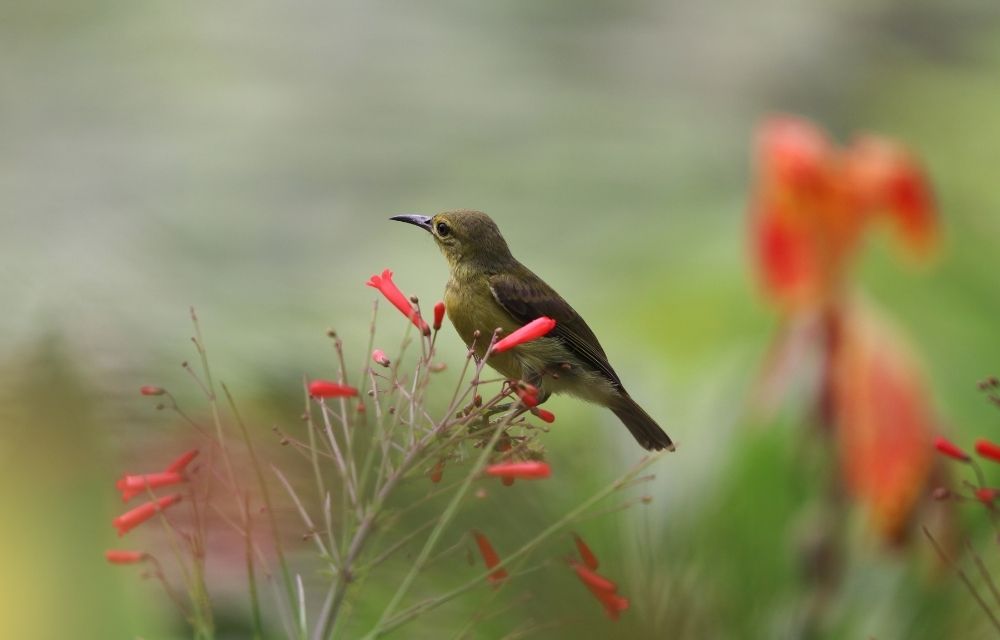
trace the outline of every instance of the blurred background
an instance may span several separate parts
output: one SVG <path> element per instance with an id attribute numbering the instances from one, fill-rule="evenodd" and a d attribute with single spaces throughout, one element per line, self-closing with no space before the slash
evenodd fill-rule
<path id="1" fill-rule="evenodd" d="M 945 430 L 959 442 L 997 434 L 1000 415 L 976 390 L 976 381 L 1000 371 L 997 151 L 1000 146 L 1000 8 L 993 2 L 877 1 L 722 3 L 568 0 L 496 3 L 221 3 L 42 0 L 4 5 L 0 22 L 0 397 L 0 636 L 14 638 L 167 638 L 187 635 L 154 586 L 103 560 L 103 550 L 117 544 L 109 521 L 121 509 L 112 482 L 119 473 L 172 457 L 190 433 L 137 394 L 140 384 L 160 384 L 192 399 L 196 394 L 179 363 L 193 356 L 188 306 L 197 307 L 217 373 L 239 397 L 264 442 L 274 422 L 296 423 L 302 378 L 336 371 L 325 329 L 334 326 L 360 366 L 374 291 L 362 286 L 369 275 L 391 267 L 401 288 L 429 303 L 442 296 L 446 264 L 425 234 L 386 220 L 392 215 L 474 207 L 492 214 L 518 257 L 562 293 L 588 319 L 630 390 L 681 445 L 657 466 L 652 505 L 592 521 L 582 530 L 634 605 L 615 627 L 570 576 L 549 574 L 532 582 L 533 599 L 478 627 L 478 637 L 501 637 L 526 620 L 568 620 L 541 637 L 798 637 L 810 583 L 802 573 L 801 539 L 821 490 L 798 456 L 808 416 L 793 408 L 759 420 L 747 408 L 778 317 L 759 294 L 746 233 L 753 132 L 759 120 L 774 112 L 802 113 L 844 141 L 855 131 L 877 131 L 903 141 L 923 160 L 939 198 L 945 244 L 936 262 L 909 270 L 882 233 L 872 235 L 857 267 L 857 282 L 903 330 L 920 357 Z M 922 536 L 890 549 L 851 515 L 848 549 L 815 637 L 894 638 L 979 637 L 991 628 L 955 578 L 935 563 Z M 539 489 L 515 486 L 475 521 L 509 548 L 620 473 L 642 453 L 609 412 L 558 397 L 549 407 L 560 417 L 546 443 L 561 480 Z M 461 626 L 479 603 L 474 599 L 441 610 L 396 635 L 422 639 Z M 240 637 L 245 600 L 238 582 L 220 603 L 232 637 Z M 958 530 L 988 545 L 982 515 L 959 520 Z M 443 359 L 457 364 L 464 351 L 455 333 L 443 332 Z M 984 560 L 999 569 L 995 547 L 985 546 Z"/>

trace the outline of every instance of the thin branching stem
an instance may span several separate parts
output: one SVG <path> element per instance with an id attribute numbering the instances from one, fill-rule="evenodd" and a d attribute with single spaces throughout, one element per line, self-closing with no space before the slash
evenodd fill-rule
<path id="1" fill-rule="evenodd" d="M 581 515 L 603 499 L 617 491 L 641 471 L 660 459 L 664 454 L 660 452 L 646 457 L 617 480 L 585 500 L 553 524 L 543 530 L 527 543 L 481 574 L 441 596 L 425 601 L 386 620 L 382 620 L 365 636 L 366 640 L 379 637 L 407 623 L 416 617 L 452 600 L 488 580 L 490 575 L 499 569 L 509 567 L 520 558 L 531 552 L 552 536 L 575 521 Z"/>
<path id="2" fill-rule="evenodd" d="M 954 570 L 959 578 L 964 584 L 974 599 L 990 620 L 997 632 L 1000 633 L 1000 622 L 973 584 L 967 575 L 947 554 L 938 542 L 929 531 L 926 526 L 922 526 L 922 531 L 931 543 L 939 556 L 943 562 Z"/>

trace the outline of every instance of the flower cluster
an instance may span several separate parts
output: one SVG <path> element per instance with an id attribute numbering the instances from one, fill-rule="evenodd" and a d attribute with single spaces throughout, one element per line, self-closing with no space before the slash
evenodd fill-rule
<path id="1" fill-rule="evenodd" d="M 964 480 L 958 489 L 940 485 L 931 494 L 934 500 L 976 504 L 985 509 L 995 526 L 997 521 L 1000 490 L 987 481 L 985 473 L 975 458 L 952 441 L 939 435 L 933 442 L 933 447 L 941 457 L 957 462 L 972 471 L 976 481 Z M 943 563 L 954 571 L 993 626 L 995 632 L 1000 633 L 1000 621 L 994 613 L 994 607 L 1000 607 L 1000 596 L 985 563 L 971 542 L 966 542 L 966 549 L 973 558 L 981 578 L 989 587 L 988 595 L 984 596 L 979 587 L 967 576 L 957 560 L 947 551 L 947 543 L 942 545 L 928 527 L 923 527 L 923 532 L 934 548 Z M 973 449 L 978 457 L 992 463 L 1000 464 L 1000 444 L 980 437 L 974 442 Z M 979 387 L 991 401 L 1000 406 L 996 399 L 1000 381 L 995 376 L 980 382 Z M 992 595 L 992 606 L 987 602 Z"/>
<path id="2" fill-rule="evenodd" d="M 567 561 L 579 580 L 602 605 L 607 616 L 611 619 L 617 621 L 623 611 L 627 610 L 630 604 L 627 598 L 619 594 L 617 584 L 597 572 L 599 561 L 587 544 L 578 534 L 573 534 L 574 543 L 580 559 L 571 558 Z M 490 583 L 496 588 L 508 578 L 509 574 L 489 538 L 481 531 L 473 530 L 472 534 L 484 563 L 490 572 L 487 577 Z"/>
<path id="3" fill-rule="evenodd" d="M 929 183 L 915 157 L 899 143 L 877 136 L 862 135 L 845 147 L 836 147 L 818 127 L 805 120 L 784 115 L 762 123 L 757 136 L 756 179 L 750 209 L 752 255 L 765 293 L 783 317 L 756 396 L 764 403 L 783 393 L 794 380 L 819 379 L 814 394 L 818 432 L 831 441 L 839 459 L 841 480 L 852 497 L 867 511 L 873 528 L 887 541 L 898 542 L 906 536 L 914 511 L 933 472 L 929 446 L 938 423 L 917 358 L 893 324 L 871 303 L 854 294 L 848 274 L 866 232 L 878 221 L 889 221 L 912 256 L 925 256 L 933 247 L 938 235 L 937 215 Z M 818 363 L 818 370 L 804 376 L 789 363 Z"/>
<path id="4" fill-rule="evenodd" d="M 967 491 L 938 487 L 933 494 L 938 500 L 949 499 L 973 499 L 987 506 L 992 510 L 995 502 L 1000 493 L 996 487 L 989 486 L 982 470 L 974 458 L 967 452 L 950 440 L 942 436 L 937 436 L 933 442 L 933 446 L 940 455 L 954 461 L 958 462 L 971 468 L 976 478 L 976 483 L 965 482 L 963 485 Z M 978 438 L 973 445 L 973 449 L 979 458 L 995 463 L 1000 464 L 1000 444 L 984 438 Z"/>
<path id="5" fill-rule="evenodd" d="M 180 484 L 186 481 L 185 469 L 198 453 L 196 449 L 184 453 L 168 465 L 164 471 L 138 475 L 125 475 L 117 481 L 116 487 L 121 493 L 122 501 L 127 502 L 139 494 L 146 493 L 152 500 L 130 510 L 114 519 L 113 524 L 117 528 L 119 537 L 151 518 L 156 514 L 181 501 L 181 496 L 177 494 L 156 498 L 152 493 L 153 489 Z"/>
<path id="6" fill-rule="evenodd" d="M 618 620 L 621 613 L 629 608 L 629 600 L 619 594 L 616 583 L 597 573 L 599 562 L 596 556 L 578 534 L 574 534 L 574 541 L 580 557 L 580 561 L 570 560 L 570 564 L 579 579 L 603 606 L 606 613 L 611 620 Z"/>
<path id="7" fill-rule="evenodd" d="M 183 363 L 210 406 L 211 426 L 193 420 L 163 387 L 142 386 L 141 395 L 163 397 L 156 409 L 170 409 L 199 432 L 219 465 L 203 475 L 205 481 L 193 486 L 188 468 L 199 451 L 190 450 L 157 472 L 124 475 L 116 484 L 125 502 L 146 493 L 150 500 L 115 519 L 120 536 L 159 514 L 180 568 L 171 580 L 183 580 L 189 598 L 178 597 L 153 556 L 145 551 L 111 550 L 105 555 L 110 564 L 148 563 L 199 639 L 213 637 L 214 621 L 205 568 L 210 531 L 204 514 L 218 514 L 211 525 L 230 528 L 242 537 L 254 636 L 271 636 L 263 620 L 262 594 L 274 594 L 287 637 L 330 637 L 356 607 L 344 605 L 357 599 L 364 580 L 352 579 L 361 572 L 371 576 L 387 558 L 408 553 L 405 576 L 392 578 L 395 590 L 368 635 L 380 636 L 466 592 L 482 587 L 483 579 L 498 588 L 516 582 L 523 561 L 554 534 L 593 514 L 599 502 L 651 477 L 638 474 L 658 458 L 647 457 L 502 559 L 484 532 L 471 532 L 488 571 L 464 586 L 403 609 L 418 575 L 447 554 L 438 545 L 449 534 L 468 495 L 489 499 L 483 481 L 538 481 L 554 477 L 538 437 L 556 417 L 538 406 L 543 396 L 538 388 L 521 380 L 484 380 L 483 371 L 489 356 L 546 336 L 556 323 L 542 317 L 500 339 L 494 334 L 480 359 L 470 348 L 450 399 L 435 419 L 425 401 L 445 364 L 436 360 L 436 341 L 446 314 L 444 303 L 434 305 L 432 326 L 421 319 L 417 298 L 407 298 L 393 282 L 390 269 L 368 280 L 420 331 L 415 338 L 407 334 L 392 356 L 375 344 L 375 324 L 361 376 L 350 376 L 341 339 L 331 330 L 340 371 L 305 383 L 301 431 L 274 426 L 280 444 L 295 450 L 306 461 L 287 476 L 278 466 L 265 464 L 228 388 L 212 378 L 196 315 L 194 344 L 202 364 L 201 372 Z M 305 570 L 293 569 L 285 555 L 275 502 L 270 498 L 270 481 L 279 482 L 302 522 L 301 542 L 316 547 L 315 565 Z M 614 620 L 629 606 L 612 582 L 596 574 L 596 557 L 577 539 L 581 559 L 573 569 Z M 425 527 L 393 527 L 399 513 L 426 502 L 437 515 Z M 185 486 L 191 519 L 179 525 L 163 513 L 181 501 L 181 493 L 157 496 L 154 492 Z M 416 501 L 398 497 L 400 485 L 427 476 L 433 488 Z M 305 574 L 330 576 L 325 598 L 307 596 L 300 577 Z M 236 436 L 246 451 L 239 461 L 251 467 L 252 492 L 232 456 Z M 216 501 L 232 497 L 236 510 L 222 510 Z M 307 601 L 324 603 L 314 615 L 306 611 Z M 454 550 L 469 540 L 464 527 Z M 446 467 L 455 478 L 443 483 Z M 270 590 L 259 588 L 262 581 L 272 582 Z M 636 505 L 634 499 L 612 509 Z M 417 341 L 416 355 L 406 348 Z"/>
<path id="8" fill-rule="evenodd" d="M 757 179 L 751 214 L 754 250 L 765 291 L 778 303 L 787 308 L 817 307 L 840 294 L 848 267 L 862 240 L 864 231 L 882 217 L 892 222 L 905 247 L 916 255 L 927 255 L 937 239 L 937 218 L 934 200 L 926 176 L 914 156 L 899 143 L 880 136 L 862 135 L 845 148 L 836 148 L 819 128 L 804 119 L 786 116 L 769 119 L 759 128 L 757 142 Z"/>

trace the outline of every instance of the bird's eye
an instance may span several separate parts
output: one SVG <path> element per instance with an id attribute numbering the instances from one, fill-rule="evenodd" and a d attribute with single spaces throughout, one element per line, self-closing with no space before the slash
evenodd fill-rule
<path id="1" fill-rule="evenodd" d="M 447 237 L 450 233 L 450 229 L 448 225 L 444 222 L 438 222 L 436 226 L 437 232 L 440 237 Z"/>

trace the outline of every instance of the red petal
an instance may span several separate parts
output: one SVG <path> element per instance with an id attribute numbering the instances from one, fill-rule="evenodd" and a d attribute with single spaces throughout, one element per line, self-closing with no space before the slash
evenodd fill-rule
<path id="1" fill-rule="evenodd" d="M 936 206 L 928 179 L 914 157 L 903 147 L 894 141 L 878 136 L 863 136 L 853 144 L 846 157 L 846 173 L 849 183 L 861 206 L 883 211 L 894 221 L 906 246 L 919 255 L 926 254 L 937 241 L 937 219 Z"/>
<path id="2" fill-rule="evenodd" d="M 849 490 L 868 511 L 874 526 L 888 541 L 897 541 L 904 535 L 911 516 L 929 481 L 934 454 L 931 446 L 938 424 L 920 368 L 901 339 L 885 320 L 868 311 L 843 312 L 833 363 L 834 413 L 842 472 Z"/>
<path id="3" fill-rule="evenodd" d="M 784 304 L 799 304 L 813 302 L 819 297 L 827 281 L 822 268 L 814 227 L 759 197 L 752 215 L 754 251 L 763 288 L 768 295 Z"/>

